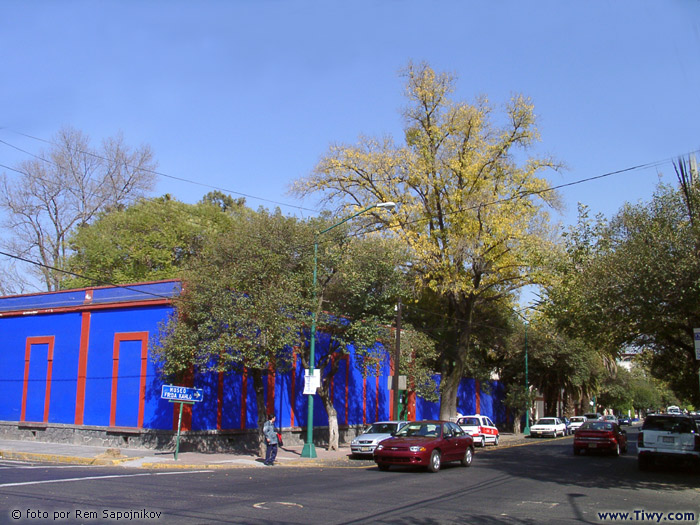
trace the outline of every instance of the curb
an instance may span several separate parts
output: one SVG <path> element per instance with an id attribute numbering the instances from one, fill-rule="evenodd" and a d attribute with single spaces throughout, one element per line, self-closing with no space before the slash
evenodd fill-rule
<path id="1" fill-rule="evenodd" d="M 0 450 L 0 459 L 82 465 L 105 466 L 118 466 L 130 462 L 135 462 L 146 458 L 134 457 L 127 457 L 113 458 L 96 456 L 92 457 L 74 456 L 45 453 L 19 452 L 11 450 Z M 188 470 L 202 469 L 215 470 L 257 468 L 264 468 L 264 465 L 256 460 L 235 460 L 225 463 L 205 463 L 201 464 L 164 462 L 143 462 L 133 466 L 134 468 Z M 370 468 L 375 463 L 358 465 L 353 465 L 347 456 L 326 459 L 312 458 L 304 460 L 296 458 L 285 459 L 281 458 L 276 467 L 313 468 L 338 468 L 357 469 Z M 509 443 L 501 442 L 498 446 L 480 447 L 475 448 L 477 453 L 485 453 L 497 450 L 549 442 L 567 438 L 565 437 L 545 439 L 523 438 L 514 440 Z"/>
<path id="2" fill-rule="evenodd" d="M 0 450 L 0 459 L 4 459 L 26 461 L 38 461 L 54 463 L 66 463 L 84 465 L 116 466 L 124 462 L 132 460 L 134 458 L 111 458 L 111 459 L 100 457 L 89 458 L 78 456 L 66 456 L 53 454 L 37 453 L 21 452 Z"/>

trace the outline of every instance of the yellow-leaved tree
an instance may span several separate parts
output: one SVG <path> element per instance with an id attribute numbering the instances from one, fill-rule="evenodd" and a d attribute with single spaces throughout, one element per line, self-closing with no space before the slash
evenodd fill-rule
<path id="1" fill-rule="evenodd" d="M 319 193 L 323 203 L 354 210 L 379 202 L 397 202 L 396 213 L 383 216 L 384 230 L 399 236 L 410 249 L 419 287 L 428 288 L 440 297 L 445 310 L 442 314 L 449 319 L 451 333 L 441 342 L 438 368 L 441 375 L 440 396 L 440 417 L 446 419 L 455 415 L 459 382 L 467 374 L 475 307 L 482 302 L 507 299 L 515 300 L 518 289 L 540 280 L 541 261 L 551 246 L 548 209 L 557 204 L 557 197 L 540 174 L 544 169 L 557 169 L 561 166 L 550 157 L 533 157 L 527 152 L 539 138 L 532 103 L 522 96 L 514 96 L 506 106 L 499 123 L 485 98 L 471 104 L 450 100 L 456 79 L 451 75 L 436 72 L 427 64 L 409 64 L 404 72 L 408 105 L 404 111 L 405 131 L 404 145 L 398 145 L 390 138 L 376 139 L 361 137 L 356 145 L 333 145 L 308 177 L 294 182 L 291 192 L 301 197 Z"/>

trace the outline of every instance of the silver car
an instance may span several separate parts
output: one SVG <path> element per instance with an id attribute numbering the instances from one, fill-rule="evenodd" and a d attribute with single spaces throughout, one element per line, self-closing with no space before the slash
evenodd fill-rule
<path id="1" fill-rule="evenodd" d="M 367 428 L 361 434 L 351 441 L 351 452 L 353 456 L 362 456 L 367 455 L 372 456 L 375 448 L 379 442 L 390 437 L 407 423 L 406 421 L 380 421 L 372 424 Z"/>

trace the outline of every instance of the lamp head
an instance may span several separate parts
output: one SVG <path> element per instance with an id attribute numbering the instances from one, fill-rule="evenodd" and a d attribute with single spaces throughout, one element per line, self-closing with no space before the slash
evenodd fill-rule
<path id="1" fill-rule="evenodd" d="M 380 208 L 392 208 L 396 206 L 396 203 L 394 202 L 383 202 L 375 205 L 375 207 Z"/>

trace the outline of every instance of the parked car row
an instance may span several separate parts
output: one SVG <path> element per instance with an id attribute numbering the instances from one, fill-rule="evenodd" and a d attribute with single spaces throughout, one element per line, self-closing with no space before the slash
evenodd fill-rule
<path id="1" fill-rule="evenodd" d="M 415 421 L 382 421 L 369 426 L 363 433 L 351 442 L 352 455 L 371 455 L 380 470 L 387 470 L 392 466 L 420 466 L 437 473 L 445 462 L 458 461 L 467 468 L 472 464 L 475 445 L 485 446 L 487 442 L 498 444 L 499 431 L 488 417 L 479 415 L 460 417 L 457 422 L 433 420 Z M 641 470 L 646 470 L 658 462 L 690 463 L 700 469 L 700 427 L 693 416 L 682 414 L 670 414 L 666 413 L 647 416 L 638 435 L 637 443 L 638 465 Z M 592 417 L 575 416 L 566 424 L 562 418 L 552 417 L 540 418 L 530 429 L 531 436 L 564 436 L 574 428 L 573 454 L 609 453 L 615 456 L 626 453 L 628 449 L 627 434 L 616 417 L 588 414 Z"/>

